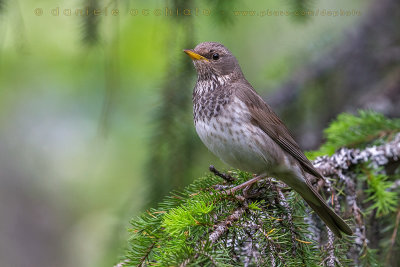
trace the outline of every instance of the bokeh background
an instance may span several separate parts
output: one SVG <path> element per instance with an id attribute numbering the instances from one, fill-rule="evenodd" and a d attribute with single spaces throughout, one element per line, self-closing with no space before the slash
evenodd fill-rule
<path id="1" fill-rule="evenodd" d="M 255 1 L 233 0 L 162 0 L 152 1 L 82 0 L 66 1 L 0 0 L 0 266 L 112 266 L 124 255 L 129 219 L 156 203 L 170 191 L 179 189 L 205 173 L 210 163 L 221 169 L 228 168 L 205 149 L 196 136 L 192 122 L 191 95 L 196 76 L 191 60 L 181 51 L 203 41 L 216 41 L 224 44 L 237 56 L 246 77 L 290 127 L 305 150 L 316 148 L 322 141 L 322 131 L 336 115 L 344 111 L 353 112 L 360 108 L 371 108 L 391 117 L 400 116 L 400 3 L 396 0 L 315 0 Z"/>

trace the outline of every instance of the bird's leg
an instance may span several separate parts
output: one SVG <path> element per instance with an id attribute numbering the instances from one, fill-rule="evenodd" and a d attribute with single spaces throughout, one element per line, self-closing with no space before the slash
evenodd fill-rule
<path id="1" fill-rule="evenodd" d="M 210 165 L 209 168 L 210 172 L 211 172 L 220 177 L 229 183 L 231 183 L 235 181 L 236 179 L 230 175 L 229 174 L 221 173 L 212 165 Z"/>
<path id="2" fill-rule="evenodd" d="M 243 190 L 243 196 L 247 199 L 253 199 L 258 198 L 264 194 L 266 189 L 265 186 L 264 182 L 268 182 L 265 180 L 264 179 L 262 185 L 257 186 L 253 186 L 256 184 L 254 182 L 253 184 L 246 186 Z"/>
<path id="3" fill-rule="evenodd" d="M 244 198 L 248 199 L 255 198 L 259 197 L 262 193 L 262 189 L 260 192 L 260 190 L 256 188 L 256 189 L 252 191 L 251 189 L 253 188 L 254 184 L 253 184 L 246 186 L 243 190 L 243 194 Z"/>
<path id="4" fill-rule="evenodd" d="M 266 177 L 268 175 L 264 174 L 261 174 L 241 184 L 223 192 L 223 194 L 228 194 L 226 195 L 233 194 L 237 191 L 245 188 L 250 188 L 250 186 L 262 179 Z M 245 190 L 247 191 L 249 189 Z"/>

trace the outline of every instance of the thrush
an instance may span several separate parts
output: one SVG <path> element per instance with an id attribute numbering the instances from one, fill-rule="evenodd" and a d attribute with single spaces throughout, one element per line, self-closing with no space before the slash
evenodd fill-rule
<path id="1" fill-rule="evenodd" d="M 230 166 L 260 175 L 247 183 L 252 183 L 262 177 L 271 176 L 279 179 L 296 191 L 325 223 L 337 237 L 342 237 L 341 232 L 352 236 L 352 230 L 326 203 L 308 180 L 312 176 L 323 179 L 322 175 L 318 172 L 304 154 L 285 125 L 281 120 L 256 92 L 244 76 L 236 58 L 226 47 L 219 43 L 213 42 L 199 43 L 194 49 L 183 50 L 192 58 L 198 77 L 193 92 L 193 110 L 195 127 L 199 137 L 209 150 Z"/>

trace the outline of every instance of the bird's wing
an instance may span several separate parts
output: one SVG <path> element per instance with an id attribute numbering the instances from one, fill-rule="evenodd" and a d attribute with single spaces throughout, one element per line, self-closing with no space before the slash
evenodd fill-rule
<path id="1" fill-rule="evenodd" d="M 300 163 L 304 170 L 317 177 L 322 178 L 322 176 L 314 167 L 304 154 L 289 131 L 280 119 L 273 111 L 270 107 L 255 91 L 249 83 L 243 84 L 234 83 L 233 86 L 237 96 L 241 101 L 245 103 L 251 114 L 254 123 L 259 127 L 283 149 L 295 158 Z"/>

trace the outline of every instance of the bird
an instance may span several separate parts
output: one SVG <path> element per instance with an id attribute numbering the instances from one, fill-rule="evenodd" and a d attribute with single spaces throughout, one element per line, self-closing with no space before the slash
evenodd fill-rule
<path id="1" fill-rule="evenodd" d="M 306 157 L 288 129 L 267 103 L 260 96 L 246 79 L 236 58 L 224 45 L 216 42 L 202 42 L 193 49 L 187 49 L 183 50 L 192 60 L 197 73 L 197 79 L 192 95 L 194 124 L 198 135 L 207 148 L 224 162 L 232 167 L 259 175 L 246 184 L 250 184 L 257 180 L 268 176 L 281 180 L 299 194 L 337 237 L 341 238 L 343 233 L 347 235 L 352 235 L 352 230 L 346 223 L 333 209 L 329 207 L 321 196 L 314 188 L 309 181 L 310 177 L 324 178 Z"/>

